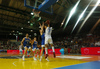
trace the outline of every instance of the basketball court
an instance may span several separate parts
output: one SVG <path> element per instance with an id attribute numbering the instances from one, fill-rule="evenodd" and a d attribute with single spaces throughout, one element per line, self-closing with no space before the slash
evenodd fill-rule
<path id="1" fill-rule="evenodd" d="M 22 60 L 22 56 L 18 55 L 10 54 L 6 54 L 2 53 L 4 54 L 0 54 L 0 68 L 5 69 L 99 69 L 100 65 L 99 67 L 100 63 L 99 59 L 100 61 L 100 56 L 96 56 L 95 54 L 95 56 L 83 55 L 59 55 L 58 53 L 57 58 L 53 58 L 52 56 L 54 55 L 49 55 L 49 60 L 51 61 L 47 62 L 43 57 L 43 60 L 40 62 L 39 60 L 35 61 L 33 59 L 30 55 L 30 57 L 26 57 L 26 60 L 24 61 Z"/>

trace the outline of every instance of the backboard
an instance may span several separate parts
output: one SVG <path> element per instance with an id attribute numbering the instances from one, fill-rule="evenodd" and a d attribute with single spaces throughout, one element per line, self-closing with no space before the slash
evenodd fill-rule
<path id="1" fill-rule="evenodd" d="M 53 9 L 52 5 L 55 3 L 56 3 L 57 0 L 24 0 L 24 6 L 29 8 L 33 9 L 47 13 L 52 14 L 53 13 Z"/>

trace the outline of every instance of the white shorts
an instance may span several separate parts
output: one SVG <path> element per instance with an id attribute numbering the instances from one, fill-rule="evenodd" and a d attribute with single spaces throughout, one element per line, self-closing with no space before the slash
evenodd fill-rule
<path id="1" fill-rule="evenodd" d="M 27 47 L 28 49 L 32 49 L 31 48 L 30 46 L 24 46 L 24 48 Z"/>
<path id="2" fill-rule="evenodd" d="M 41 45 L 41 47 L 45 47 L 45 45 Z"/>
<path id="3" fill-rule="evenodd" d="M 32 51 L 39 50 L 39 48 L 35 48 L 33 49 L 32 50 Z"/>
<path id="4" fill-rule="evenodd" d="M 19 49 L 19 51 L 22 51 L 22 49 Z"/>
<path id="5" fill-rule="evenodd" d="M 53 44 L 53 41 L 51 37 L 45 37 L 45 44 Z"/>

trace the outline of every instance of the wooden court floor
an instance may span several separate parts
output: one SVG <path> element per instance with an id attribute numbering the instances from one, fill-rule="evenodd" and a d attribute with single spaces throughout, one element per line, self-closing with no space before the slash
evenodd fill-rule
<path id="1" fill-rule="evenodd" d="M 29 57 L 24 60 L 26 61 L 23 61 L 21 57 L 23 56 L 11 54 L 0 53 L 0 69 L 54 69 L 55 68 L 60 69 L 58 68 L 62 69 L 66 69 L 66 67 L 70 67 L 70 66 L 74 68 L 71 68 L 71 69 L 75 69 L 75 67 L 73 67 L 73 65 L 76 66 L 75 65 L 87 63 L 91 62 L 98 61 L 100 60 L 100 56 L 93 55 L 95 56 L 87 55 L 60 55 L 58 53 L 56 58 L 51 57 L 54 55 L 50 54 L 52 55 L 49 55 L 49 60 L 51 61 L 47 62 L 43 56 L 43 60 L 40 62 L 39 60 L 35 61 L 34 61 L 32 57 Z M 85 66 L 83 67 L 87 67 L 88 66 Z M 69 69 L 70 69 L 70 68 L 67 68 Z M 78 69 L 77 67 L 76 69 Z M 86 68 L 88 69 L 90 68 Z"/>

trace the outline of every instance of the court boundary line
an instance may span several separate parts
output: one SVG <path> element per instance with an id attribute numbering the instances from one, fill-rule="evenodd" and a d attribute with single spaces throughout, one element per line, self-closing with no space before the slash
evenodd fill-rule
<path id="1" fill-rule="evenodd" d="M 16 61 L 12 63 L 15 67 L 17 65 L 15 63 L 18 61 Z"/>

